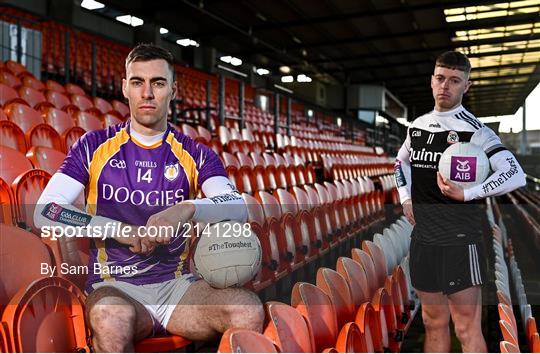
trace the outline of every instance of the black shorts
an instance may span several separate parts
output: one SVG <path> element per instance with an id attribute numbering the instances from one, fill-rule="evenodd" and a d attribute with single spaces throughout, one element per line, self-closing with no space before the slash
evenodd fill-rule
<path id="1" fill-rule="evenodd" d="M 449 246 L 428 245 L 417 242 L 412 239 L 410 246 L 410 274 L 413 287 L 418 290 L 426 292 L 441 292 L 448 295 L 468 288 L 474 286 L 483 284 L 486 280 L 486 260 L 482 243 L 476 243 L 467 245 Z"/>

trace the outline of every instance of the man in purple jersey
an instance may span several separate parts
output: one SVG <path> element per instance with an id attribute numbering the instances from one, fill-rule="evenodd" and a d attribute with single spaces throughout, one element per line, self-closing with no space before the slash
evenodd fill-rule
<path id="1" fill-rule="evenodd" d="M 74 145 L 59 170 L 51 179 L 39 200 L 34 216 L 36 225 L 44 230 L 53 227 L 79 227 L 104 232 L 104 238 L 92 238 L 86 290 L 88 294 L 86 307 L 88 320 L 93 334 L 93 346 L 96 351 L 113 352 L 133 352 L 134 343 L 148 336 L 169 333 L 180 335 L 192 340 L 210 340 L 232 326 L 261 331 L 265 312 L 256 294 L 240 288 L 216 289 L 189 273 L 189 239 L 170 232 L 187 222 L 213 223 L 224 220 L 246 221 L 246 207 L 240 195 L 230 183 L 221 161 L 211 149 L 195 142 L 167 124 L 168 107 L 176 92 L 172 55 L 161 47 L 143 44 L 133 49 L 126 59 L 126 77 L 123 81 L 123 93 L 129 102 L 131 117 L 128 121 L 102 130 L 88 132 Z M 86 211 L 79 210 L 72 204 L 84 190 Z M 169 230 L 155 237 L 143 237 L 152 228 Z M 207 199 L 194 199 L 201 189 Z M 119 230 L 128 234 L 125 238 Z"/>

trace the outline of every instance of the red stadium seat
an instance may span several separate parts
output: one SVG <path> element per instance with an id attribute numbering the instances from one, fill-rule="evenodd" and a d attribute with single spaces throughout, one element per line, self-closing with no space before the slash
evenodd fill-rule
<path id="1" fill-rule="evenodd" d="M 66 154 L 57 150 L 51 148 L 39 146 L 34 146 L 29 149 L 26 155 L 35 167 L 46 171 L 52 175 L 56 172 L 63 162 L 65 158 Z"/>
<path id="2" fill-rule="evenodd" d="M 66 153 L 70 150 L 72 145 L 81 137 L 85 134 L 86 131 L 83 128 L 79 127 L 74 127 L 70 129 L 69 129 L 63 133 L 62 137 L 63 139 L 64 150 Z"/>
<path id="3" fill-rule="evenodd" d="M 4 312 L 2 319 L 7 325 L 12 337 L 11 346 L 15 352 L 73 352 L 88 351 L 87 340 L 89 336 L 89 331 L 85 324 L 84 307 L 85 298 L 82 292 L 67 280 L 56 277 L 46 277 L 35 281 L 30 286 L 21 289 L 12 300 L 15 306 L 9 306 Z M 35 257 L 33 253 L 30 257 Z"/>
<path id="4" fill-rule="evenodd" d="M 354 320 L 355 312 L 355 308 L 347 281 L 337 272 L 328 268 L 322 267 L 318 269 L 316 277 L 316 285 L 326 293 L 330 298 L 336 312 L 337 319 L 339 328 L 343 327 L 346 323 Z"/>
<path id="5" fill-rule="evenodd" d="M 383 287 L 385 283 L 387 275 L 387 272 L 385 260 L 385 255 L 381 249 L 373 242 L 365 239 L 362 243 L 362 250 L 369 254 L 373 262 L 376 276 L 377 280 L 377 287 Z"/>
<path id="6" fill-rule="evenodd" d="M 500 320 L 499 323 L 503 339 L 505 341 L 509 342 L 518 347 L 519 347 L 517 331 L 517 329 L 513 324 L 508 322 L 504 320 Z"/>
<path id="7" fill-rule="evenodd" d="M 357 309 L 360 305 L 371 300 L 369 292 L 369 287 L 366 274 L 361 264 L 348 257 L 339 257 L 336 264 L 336 271 L 344 277 L 348 284 L 351 292 L 352 302 Z"/>
<path id="8" fill-rule="evenodd" d="M 10 70 L 15 76 L 18 76 L 26 72 L 27 72 L 27 70 L 25 66 L 17 62 L 12 60 L 9 60 L 5 62 L 5 64 L 6 68 Z"/>
<path id="9" fill-rule="evenodd" d="M 385 288 L 378 288 L 371 302 L 373 306 L 377 319 L 377 323 L 380 336 L 379 338 L 380 342 L 374 341 L 375 349 L 395 352 L 399 351 L 399 343 L 402 339 L 402 332 L 397 330 L 397 321 L 395 315 L 394 306 L 391 298 Z M 380 348 L 381 345 L 384 348 Z"/>
<path id="10" fill-rule="evenodd" d="M 16 89 L 17 88 L 22 84 L 20 79 L 18 78 L 9 71 L 0 69 L 0 83 Z"/>
<path id="11" fill-rule="evenodd" d="M 109 113 L 102 115 L 102 119 L 106 127 L 122 123 L 122 119 L 121 121 L 116 115 Z"/>
<path id="12" fill-rule="evenodd" d="M 191 139 L 196 140 L 198 136 L 198 133 L 196 129 L 189 125 L 185 123 L 184 122 L 181 126 L 181 132 L 185 135 L 190 137 Z"/>
<path id="13" fill-rule="evenodd" d="M 89 131 L 98 130 L 103 128 L 103 124 L 99 119 L 98 117 L 88 112 L 79 111 L 75 115 L 76 126 L 77 126 L 84 129 L 85 131 Z"/>
<path id="14" fill-rule="evenodd" d="M 27 142 L 28 146 L 42 146 L 51 148 L 55 149 L 59 151 L 63 151 L 63 146 L 61 137 L 58 133 L 54 128 L 47 124 L 43 123 L 35 126 L 29 131 L 26 134 Z"/>
<path id="15" fill-rule="evenodd" d="M 9 345 L 9 341 L 8 340 L 9 334 L 7 330 L 7 325 L 6 325 L 2 322 L 0 322 L 0 353 L 4 353 L 13 352 Z"/>
<path id="16" fill-rule="evenodd" d="M 299 311 L 307 320 L 311 327 L 315 343 L 315 351 L 320 352 L 326 348 L 334 347 L 338 334 L 338 324 L 336 314 L 329 296 L 320 289 L 313 285 L 308 283 L 296 283 L 292 289 L 291 298 L 291 305 Z"/>
<path id="17" fill-rule="evenodd" d="M 500 344 L 500 349 L 501 353 L 520 353 L 519 347 L 516 345 L 508 341 L 501 341 Z"/>
<path id="18" fill-rule="evenodd" d="M 134 349 L 136 353 L 164 352 L 173 352 L 181 348 L 185 347 L 191 343 L 191 341 L 177 335 L 167 335 L 169 336 L 152 337 L 144 339 L 135 344 L 135 348 Z"/>
<path id="19" fill-rule="evenodd" d="M 25 133 L 31 130 L 36 125 L 44 123 L 44 121 L 39 112 L 28 106 L 18 103 L 11 105 L 6 113 L 9 119 L 10 120 L 18 125 L 21 129 Z"/>
<path id="20" fill-rule="evenodd" d="M 37 202 L 51 176 L 48 172 L 38 169 L 33 169 L 23 174 L 19 175 L 12 184 L 13 193 L 15 198 L 17 210 L 16 215 L 18 222 L 21 223 L 36 233 L 40 232 L 35 226 L 33 220 L 34 209 L 35 209 Z"/>
<path id="21" fill-rule="evenodd" d="M 0 176 L 6 183 L 10 184 L 14 181 L 16 177 L 22 173 L 30 170 L 33 168 L 30 162 L 23 153 L 20 152 L 11 148 L 0 145 Z"/>
<path id="22" fill-rule="evenodd" d="M 27 75 L 22 78 L 22 85 L 26 87 L 30 87 L 36 90 L 41 91 L 45 91 L 46 87 L 41 81 L 32 76 Z"/>
<path id="23" fill-rule="evenodd" d="M 25 102 L 25 101 L 19 98 L 19 95 L 17 91 L 11 87 L 5 84 L 1 83 L 0 84 L 0 106 L 8 106 L 6 105 L 12 102 L 26 103 Z"/>
<path id="24" fill-rule="evenodd" d="M 19 151 L 25 153 L 27 149 L 27 144 L 24 132 L 20 129 L 18 125 L 13 122 L 5 120 L 0 120 L 0 145 L 6 146 Z"/>
<path id="25" fill-rule="evenodd" d="M 379 286 L 375 269 L 373 262 L 370 256 L 364 251 L 355 247 L 351 252 L 352 254 L 352 259 L 356 261 L 361 264 L 365 272 L 369 287 L 369 296 L 371 299 L 376 290 Z"/>
<path id="26" fill-rule="evenodd" d="M 266 316 L 267 319 L 264 331 L 264 335 L 271 339 L 275 344 L 280 352 L 288 353 L 286 352 L 309 353 L 315 351 L 315 345 L 312 332 L 308 324 L 299 312 L 292 307 L 283 303 L 271 301 L 265 304 Z"/>
<path id="27" fill-rule="evenodd" d="M 70 100 L 68 96 L 67 96 L 63 93 L 52 90 L 48 90 L 45 94 L 46 100 L 50 103 L 54 105 L 57 109 L 61 109 L 64 110 L 72 106 L 73 107 L 77 108 L 78 107 L 72 105 Z"/>
<path id="28" fill-rule="evenodd" d="M 38 109 L 40 105 L 44 103 L 48 103 L 44 95 L 41 91 L 34 89 L 30 87 L 21 86 L 19 89 L 19 94 L 20 98 L 24 99 L 31 107 Z"/>
<path id="29" fill-rule="evenodd" d="M 114 110 L 118 112 L 124 117 L 128 116 L 129 114 L 129 107 L 125 104 L 119 101 L 115 100 L 114 99 L 111 103 Z"/>
<path id="30" fill-rule="evenodd" d="M 75 95 L 84 96 L 86 95 L 85 91 L 79 86 L 74 84 L 69 83 L 65 85 L 65 89 L 67 94 Z"/>
<path id="31" fill-rule="evenodd" d="M 44 118 L 46 123 L 53 127 L 59 134 L 62 134 L 69 129 L 76 126 L 73 120 L 66 112 L 56 108 L 47 108 L 43 111 L 42 115 Z"/>
<path id="32" fill-rule="evenodd" d="M 9 304 L 11 300 L 19 290 L 26 287 L 35 280 L 44 276 L 41 273 L 41 264 L 52 265 L 51 257 L 47 246 L 35 235 L 21 228 L 14 226 L 10 226 L 2 223 L 0 226 L 0 263 L 2 271 L 2 277 L 0 277 L 0 311 L 0 316 Z"/>
<path id="33" fill-rule="evenodd" d="M 0 224 L 15 225 L 15 200 L 12 193 L 11 186 L 7 184 L 4 180 L 0 178 Z"/>
<path id="34" fill-rule="evenodd" d="M 212 136 L 210 132 L 204 127 L 200 125 L 197 126 L 198 136 L 199 134 L 198 140 L 204 144 L 210 144 L 208 143 L 212 140 Z"/>
<path id="35" fill-rule="evenodd" d="M 2 109 L 0 109 L 0 121 L 7 120 L 8 120 L 8 117 L 7 117 Z"/>
<path id="36" fill-rule="evenodd" d="M 46 89 L 49 90 L 60 93 L 65 94 L 66 92 L 64 87 L 59 83 L 53 80 L 47 80 L 45 83 Z M 56 108 L 60 108 L 62 107 L 58 107 Z"/>
<path id="37" fill-rule="evenodd" d="M 225 331 L 222 336 L 218 350 L 218 353 L 236 353 L 240 352 L 267 353 L 278 353 L 273 343 L 268 338 L 261 334 L 250 330 L 237 328 L 232 328 Z"/>
<path id="38" fill-rule="evenodd" d="M 86 96 L 77 94 L 73 94 L 71 97 L 71 103 L 76 106 L 79 110 L 84 111 L 94 108 L 92 101 Z"/>
<path id="39" fill-rule="evenodd" d="M 111 104 L 107 101 L 99 97 L 93 97 L 93 101 L 94 107 L 98 109 L 101 113 L 101 114 L 105 114 L 113 110 L 113 108 Z"/>

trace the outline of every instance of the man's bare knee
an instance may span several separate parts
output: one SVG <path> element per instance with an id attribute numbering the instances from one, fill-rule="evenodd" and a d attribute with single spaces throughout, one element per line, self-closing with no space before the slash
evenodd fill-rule
<path id="1" fill-rule="evenodd" d="M 87 305 L 87 318 L 93 333 L 95 349 L 101 351 L 123 352 L 132 346 L 136 316 L 136 309 L 131 303 L 121 296 L 121 293 L 114 289 L 104 288 L 96 289 L 88 298 Z"/>
<path id="2" fill-rule="evenodd" d="M 243 328 L 253 330 L 258 332 L 262 332 L 262 330 L 264 319 L 264 309 L 260 300 L 257 295 L 248 291 L 243 291 L 238 297 L 239 301 L 233 305 L 224 306 L 223 311 L 231 327 Z"/>
<path id="3" fill-rule="evenodd" d="M 436 305 L 432 305 L 427 309 L 423 309 L 422 314 L 423 324 L 427 331 L 433 331 L 448 330 L 449 322 L 450 318 L 448 310 L 442 306 Z"/>

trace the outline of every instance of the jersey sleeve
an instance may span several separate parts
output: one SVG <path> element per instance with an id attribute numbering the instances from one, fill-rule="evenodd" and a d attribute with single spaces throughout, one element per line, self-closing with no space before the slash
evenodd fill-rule
<path id="1" fill-rule="evenodd" d="M 91 155 L 89 143 L 89 135 L 85 134 L 74 144 L 60 167 L 58 172 L 68 176 L 74 179 L 83 185 L 86 186 L 89 180 L 89 166 L 91 159 Z"/>
<path id="2" fill-rule="evenodd" d="M 198 179 L 197 183 L 199 188 L 204 184 L 204 182 L 210 178 L 219 176 L 228 177 L 223 164 L 216 153 L 210 148 L 200 143 L 196 145 L 194 158 L 196 163 L 196 168 L 198 172 Z"/>
<path id="3" fill-rule="evenodd" d="M 410 155 L 410 141 L 409 128 L 407 134 L 405 141 L 398 152 L 394 167 L 395 177 L 396 183 L 400 198 L 400 202 L 403 203 L 407 200 L 411 198 L 411 168 L 409 159 Z"/>
<path id="4" fill-rule="evenodd" d="M 484 127 L 475 132 L 471 139 L 471 142 L 481 147 L 485 152 L 489 160 L 491 169 L 493 172 L 482 184 L 469 188 L 464 189 L 464 199 L 467 201 L 505 194 L 525 185 L 526 181 L 525 175 L 521 166 L 513 154 L 503 146 L 499 137 L 488 127 Z"/>

